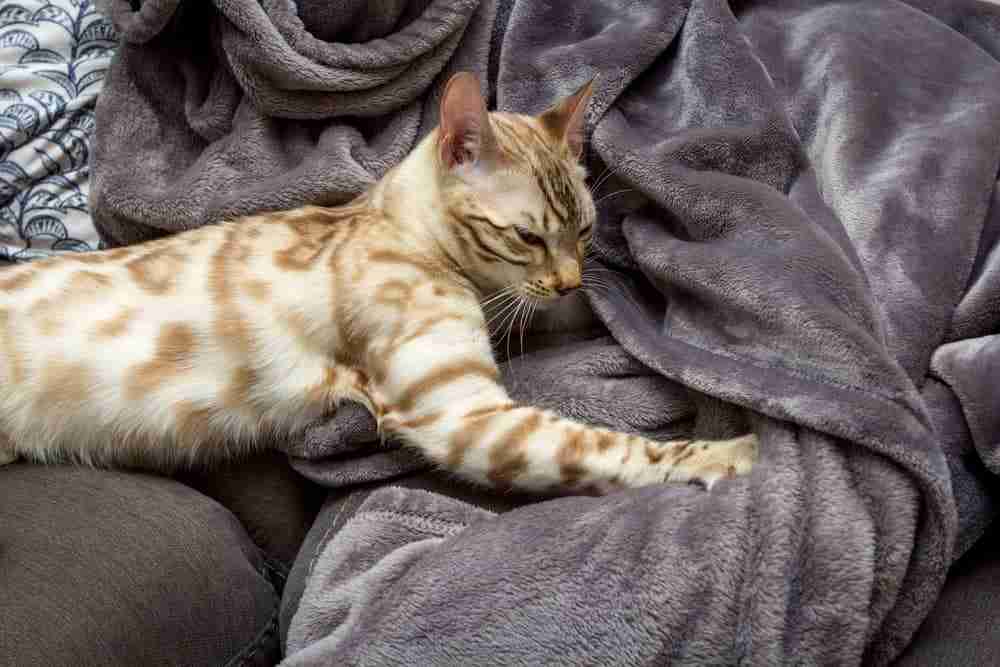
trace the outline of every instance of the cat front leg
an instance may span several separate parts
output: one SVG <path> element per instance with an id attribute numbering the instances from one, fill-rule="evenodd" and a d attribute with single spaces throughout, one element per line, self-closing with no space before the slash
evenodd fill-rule
<path id="1" fill-rule="evenodd" d="M 445 468 L 465 478 L 500 489 L 517 489 L 535 492 L 600 492 L 623 487 L 635 487 L 672 481 L 699 483 L 709 488 L 719 480 L 748 473 L 756 456 L 756 438 L 752 435 L 725 441 L 677 441 L 663 443 L 578 423 L 542 409 L 515 403 L 499 383 L 499 373 L 491 353 L 487 336 L 468 318 L 454 315 L 428 323 L 411 325 L 421 336 L 401 336 L 378 351 L 374 381 L 385 403 L 384 429 L 402 439 Z"/>
<path id="2" fill-rule="evenodd" d="M 757 454 L 757 439 L 753 434 L 727 440 L 684 440 L 661 442 L 589 426 L 534 407 L 517 405 L 498 392 L 491 397 L 485 388 L 469 400 L 393 416 L 391 430 L 422 449 L 444 467 L 464 477 L 500 489 L 517 489 L 535 492 L 606 492 L 618 488 L 637 487 L 668 482 L 690 482 L 710 488 L 719 481 L 746 474 L 751 470 Z"/>

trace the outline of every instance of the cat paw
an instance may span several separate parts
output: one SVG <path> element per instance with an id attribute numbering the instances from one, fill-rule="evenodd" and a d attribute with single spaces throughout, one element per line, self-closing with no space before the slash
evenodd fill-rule
<path id="1" fill-rule="evenodd" d="M 756 461 L 758 450 L 758 438 L 754 433 L 736 438 L 718 441 L 694 441 L 689 445 L 693 452 L 674 463 L 667 474 L 665 482 L 685 482 L 709 489 L 718 481 L 748 474 Z"/>

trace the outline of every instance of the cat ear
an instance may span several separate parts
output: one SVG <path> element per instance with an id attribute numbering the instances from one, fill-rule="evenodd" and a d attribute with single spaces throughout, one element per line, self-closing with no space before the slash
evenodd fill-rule
<path id="1" fill-rule="evenodd" d="M 553 138 L 559 141 L 565 141 L 571 153 L 579 160 L 583 152 L 584 126 L 587 106 L 591 96 L 595 77 L 590 80 L 575 92 L 561 100 L 540 115 L 539 120 Z"/>
<path id="2" fill-rule="evenodd" d="M 440 107 L 440 118 L 438 142 L 439 154 L 443 166 L 448 169 L 464 164 L 485 163 L 496 157 L 497 153 L 496 141 L 488 117 L 488 112 L 480 91 L 479 82 L 474 74 L 467 72 L 460 72 L 451 77 L 445 88 Z"/>

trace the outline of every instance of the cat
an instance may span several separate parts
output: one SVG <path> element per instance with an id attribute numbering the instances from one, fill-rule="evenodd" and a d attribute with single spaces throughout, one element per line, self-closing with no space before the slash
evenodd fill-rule
<path id="1" fill-rule="evenodd" d="M 750 471 L 758 448 L 753 434 L 728 440 L 659 442 L 574 422 L 551 412 L 513 402 L 500 382 L 482 305 L 516 297 L 544 311 L 581 286 L 581 264 L 597 218 L 581 159 L 585 111 L 593 89 L 590 83 L 537 116 L 487 111 L 476 76 L 460 72 L 449 79 L 441 100 L 438 126 L 366 193 L 341 207 L 310 206 L 243 217 L 129 247 L 47 258 L 0 274 L 0 460 L 72 460 L 87 464 L 174 468 L 224 459 L 302 431 L 348 399 L 361 403 L 375 415 L 380 431 L 420 450 L 428 459 L 474 483 L 532 492 L 599 492 L 671 481 L 711 483 Z"/>

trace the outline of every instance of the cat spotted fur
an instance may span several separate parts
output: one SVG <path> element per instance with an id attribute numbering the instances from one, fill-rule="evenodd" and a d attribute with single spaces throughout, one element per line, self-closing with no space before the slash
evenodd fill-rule
<path id="1" fill-rule="evenodd" d="M 419 449 L 434 462 L 468 479 L 502 489 L 569 492 L 695 480 L 707 483 L 749 471 L 757 448 L 753 435 L 729 440 L 659 442 L 585 425 L 512 400 L 499 381 L 482 302 L 516 298 L 543 310 L 580 285 L 583 256 L 597 216 L 579 161 L 583 116 L 590 93 L 589 85 L 537 116 L 487 112 L 474 76 L 462 73 L 451 78 L 442 100 L 440 126 L 358 200 L 337 208 L 310 206 L 230 221 L 130 247 L 48 259 L 2 272 L 0 283 L 0 463 L 20 456 L 42 462 L 68 459 L 99 465 L 134 465 L 165 469 L 238 455 L 288 437 L 332 413 L 341 400 L 356 400 L 374 413 L 382 433 Z"/>

